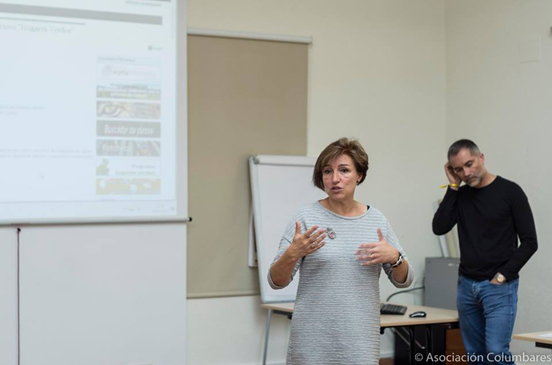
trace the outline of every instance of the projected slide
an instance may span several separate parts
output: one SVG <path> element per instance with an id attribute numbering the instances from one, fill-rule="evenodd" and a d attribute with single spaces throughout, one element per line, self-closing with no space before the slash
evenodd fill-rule
<path id="1" fill-rule="evenodd" d="M 105 220 L 109 218 L 171 217 L 182 213 L 177 206 L 176 181 L 177 101 L 176 90 L 176 0 L 15 0 L 0 0 L 0 45 L 2 52 L 0 59 L 0 223 L 9 223 L 74 220 Z"/>

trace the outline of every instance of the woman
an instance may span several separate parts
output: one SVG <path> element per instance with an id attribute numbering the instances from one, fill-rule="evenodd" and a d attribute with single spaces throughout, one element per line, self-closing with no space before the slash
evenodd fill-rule
<path id="1" fill-rule="evenodd" d="M 363 364 L 378 364 L 380 351 L 380 316 L 379 277 L 382 266 L 393 285 L 400 288 L 408 287 L 413 281 L 412 269 L 388 221 L 377 209 L 360 203 L 354 200 L 355 187 L 364 181 L 368 168 L 368 156 L 358 141 L 341 138 L 324 149 L 318 158 L 313 173 L 313 183 L 329 196 L 299 210 L 292 219 L 282 238 L 277 256 L 269 271 L 268 279 L 274 290 L 288 286 L 297 270 L 301 270 L 291 330 L 287 359 L 287 365 Z"/>

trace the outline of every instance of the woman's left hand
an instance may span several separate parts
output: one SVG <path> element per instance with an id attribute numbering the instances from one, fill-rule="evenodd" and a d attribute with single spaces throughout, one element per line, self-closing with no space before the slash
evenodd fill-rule
<path id="1" fill-rule="evenodd" d="M 380 228 L 377 229 L 379 238 L 379 242 L 367 243 L 363 243 L 359 245 L 359 249 L 355 253 L 362 266 L 374 264 L 383 264 L 388 263 L 393 264 L 398 260 L 399 254 L 398 250 L 386 241 L 384 236 Z"/>

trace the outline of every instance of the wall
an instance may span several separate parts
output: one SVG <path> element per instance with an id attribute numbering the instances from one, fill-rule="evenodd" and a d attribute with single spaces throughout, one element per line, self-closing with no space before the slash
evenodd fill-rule
<path id="1" fill-rule="evenodd" d="M 20 331 L 21 364 L 49 364 L 116 365 L 139 364 L 179 365 L 185 363 L 186 337 L 186 223 L 153 223 L 148 224 L 24 226 L 19 237 Z M 0 290 L 0 364 L 12 365 L 18 364 L 17 277 L 18 240 L 15 227 L 1 227 L 0 232 Z"/>
<path id="2" fill-rule="evenodd" d="M 441 169 L 445 145 L 445 33 L 443 0 L 416 2 L 406 0 L 354 1 L 338 2 L 329 0 L 281 1 L 240 0 L 236 1 L 190 0 L 188 4 L 188 27 L 305 36 L 312 36 L 314 40 L 309 56 L 309 72 L 308 155 L 316 156 L 328 143 L 342 136 L 352 136 L 360 139 L 370 156 L 371 162 L 367 180 L 358 190 L 357 198 L 382 210 L 391 222 L 415 267 L 418 277 L 417 285 L 421 285 L 424 256 L 439 256 L 438 242 L 431 232 L 432 202 L 443 194 L 436 186 L 445 182 Z M 260 362 L 266 314 L 256 309 L 259 303 L 259 297 L 188 300 L 188 364 L 251 364 Z M 271 338 L 268 361 L 274 364 L 285 361 L 288 319 L 275 317 L 278 328 Z M 386 298 L 395 289 L 383 279 L 382 297 Z M 387 334 L 381 352 L 387 356 L 391 354 L 392 347 Z M 420 301 L 419 296 L 408 294 L 397 299 L 405 302 Z M 223 343 L 228 345 L 204 348 L 212 336 L 215 340 L 209 343 Z M 212 320 L 212 313 L 228 313 L 224 316 L 215 315 L 216 320 Z"/>
<path id="3" fill-rule="evenodd" d="M 213 299 L 198 299 L 188 300 L 187 309 L 187 364 L 191 365 L 210 364 L 261 364 L 266 328 L 266 311 L 260 308 L 260 298 L 256 296 L 248 296 L 246 297 L 233 297 Z M 289 334 L 289 319 L 285 316 L 276 314 L 272 316 L 267 360 L 268 364 L 284 364 Z"/>
<path id="4" fill-rule="evenodd" d="M 25 227 L 21 231 L 20 258 L 21 364 L 95 365 L 99 364 L 112 365 L 143 364 L 176 365 L 185 362 L 186 290 L 186 223 L 125 224 L 109 225 Z"/>
<path id="5" fill-rule="evenodd" d="M 0 364 L 16 364 L 17 360 L 17 280 L 17 236 L 15 227 L 0 227 L 0 294 L 0 333 Z"/>
<path id="6" fill-rule="evenodd" d="M 447 58 L 447 112 L 446 133 L 447 145 L 462 137 L 473 138 L 485 154 L 488 170 L 518 183 L 528 195 L 535 217 L 539 242 L 539 251 L 521 271 L 518 313 L 514 333 L 552 330 L 552 320 L 549 313 L 552 293 L 545 281 L 549 271 L 548 259 L 552 254 L 552 248 L 548 243 L 552 238 L 552 228 L 549 223 L 552 209 L 552 194 L 547 184 L 552 178 L 549 146 L 549 138 L 552 132 L 552 104 L 549 99 L 552 94 L 552 39 L 550 34 L 552 2 L 531 0 L 456 1 L 450 0 L 446 2 Z M 512 351 L 549 354 L 549 351 L 535 349 L 534 344 L 517 341 L 512 341 Z"/>

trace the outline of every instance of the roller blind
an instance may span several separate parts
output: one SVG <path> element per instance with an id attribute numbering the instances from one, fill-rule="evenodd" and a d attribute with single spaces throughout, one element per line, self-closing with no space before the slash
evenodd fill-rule
<path id="1" fill-rule="evenodd" d="M 306 153 L 308 59 L 308 45 L 295 43 L 239 39 L 204 36 L 188 36 L 188 101 L 189 213 L 194 218 L 188 229 L 188 285 L 188 298 L 248 295 L 260 294 L 257 269 L 248 267 L 249 218 L 251 205 L 247 157 L 255 154 L 302 155 Z"/>

